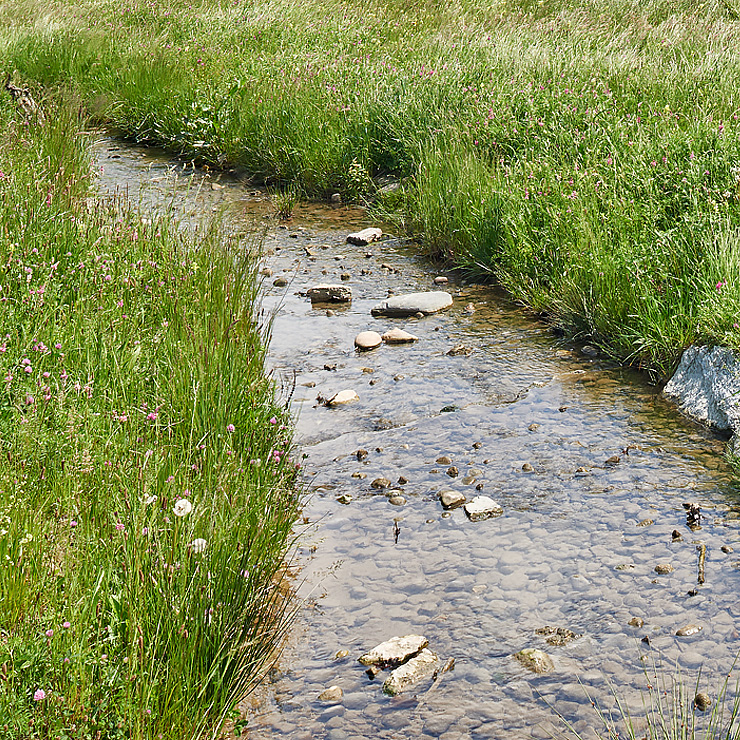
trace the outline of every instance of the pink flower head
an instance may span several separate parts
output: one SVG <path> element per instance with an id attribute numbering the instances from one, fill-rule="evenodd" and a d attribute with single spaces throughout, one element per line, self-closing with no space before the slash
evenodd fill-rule
<path id="1" fill-rule="evenodd" d="M 54 631 L 53 633 L 53 629 L 49 629 L 45 632 L 45 636 L 48 638 L 49 638 L 53 637 Z"/>
<path id="2" fill-rule="evenodd" d="M 277 423 L 277 418 L 273 416 L 269 421 L 270 424 L 273 425 Z"/>
<path id="3" fill-rule="evenodd" d="M 235 431 L 235 426 L 232 424 L 228 424 L 226 428 L 227 432 L 232 433 Z"/>
<path id="4" fill-rule="evenodd" d="M 44 690 L 39 688 L 34 693 L 33 697 L 34 701 L 39 702 L 43 701 L 46 697 L 46 694 Z"/>
<path id="5" fill-rule="evenodd" d="M 721 281 L 717 283 L 716 286 L 717 291 L 720 291 L 726 284 L 726 282 L 725 281 Z"/>
<path id="6" fill-rule="evenodd" d="M 62 628 L 64 629 L 68 629 L 71 627 L 71 623 L 68 621 L 66 621 L 62 623 Z"/>

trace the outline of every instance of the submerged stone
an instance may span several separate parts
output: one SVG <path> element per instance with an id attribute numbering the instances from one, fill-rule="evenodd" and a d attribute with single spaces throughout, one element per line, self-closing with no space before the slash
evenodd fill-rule
<path id="1" fill-rule="evenodd" d="M 341 302 L 349 302 L 352 298 L 352 290 L 347 286 L 339 284 L 327 284 L 325 285 L 319 285 L 308 289 L 307 294 L 312 303 Z"/>
<path id="2" fill-rule="evenodd" d="M 358 394 L 352 390 L 343 390 L 334 395 L 325 402 L 326 406 L 333 407 L 350 403 L 359 400 Z"/>
<path id="3" fill-rule="evenodd" d="M 513 655 L 525 668 L 539 674 L 545 673 L 554 669 L 554 664 L 551 658 L 545 652 L 535 648 L 526 648 Z"/>

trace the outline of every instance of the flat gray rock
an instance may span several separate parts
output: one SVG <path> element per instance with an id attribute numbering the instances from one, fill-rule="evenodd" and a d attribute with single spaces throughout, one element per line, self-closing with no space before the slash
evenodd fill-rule
<path id="1" fill-rule="evenodd" d="M 382 230 L 378 228 L 366 228 L 364 230 L 347 235 L 347 242 L 357 246 L 364 246 L 381 238 L 382 234 Z"/>
<path id="2" fill-rule="evenodd" d="M 450 307 L 454 303 L 451 295 L 445 291 L 431 291 L 397 296 L 389 298 L 372 308 L 370 313 L 374 316 L 405 317 L 420 314 L 429 315 Z"/>
<path id="3" fill-rule="evenodd" d="M 471 521 L 478 521 L 501 515 L 504 509 L 496 502 L 488 496 L 478 496 L 465 504 L 465 511 Z"/>
<path id="4" fill-rule="evenodd" d="M 383 685 L 383 690 L 387 695 L 395 696 L 432 673 L 435 669 L 439 661 L 438 656 L 427 648 L 423 648 L 420 653 L 406 663 L 393 670 Z"/>
<path id="5" fill-rule="evenodd" d="M 359 661 L 365 665 L 376 665 L 383 666 L 400 664 L 419 652 L 428 645 L 428 640 L 422 635 L 407 635 L 395 637 L 378 645 L 360 657 Z"/>
<path id="6" fill-rule="evenodd" d="M 737 431 L 740 427 L 740 360 L 732 350 L 722 347 L 691 346 L 684 353 L 675 374 L 664 388 L 664 393 L 676 401 L 683 412 L 691 417 L 717 429 Z"/>
<path id="7" fill-rule="evenodd" d="M 352 298 L 352 290 L 347 286 L 339 284 L 316 285 L 307 291 L 307 295 L 312 303 L 343 302 L 349 302 Z"/>

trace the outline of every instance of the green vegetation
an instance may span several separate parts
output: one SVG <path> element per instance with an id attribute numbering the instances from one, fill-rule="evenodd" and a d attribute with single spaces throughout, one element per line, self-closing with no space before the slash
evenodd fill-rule
<path id="1" fill-rule="evenodd" d="M 174 740 L 210 733 L 272 660 L 289 616 L 283 580 L 284 559 L 298 507 L 287 417 L 263 372 L 265 330 L 256 324 L 254 252 L 244 244 L 228 249 L 215 231 L 195 242 L 167 218 L 150 221 L 129 212 L 123 203 L 90 200 L 90 168 L 80 122 L 67 105 L 48 105 L 43 125 L 25 122 L 7 97 L 0 104 L 0 358 L 0 738 L 170 738 Z"/>
<path id="2" fill-rule="evenodd" d="M 2 57 L 23 77 L 47 88 L 73 89 L 90 112 L 125 136 L 213 164 L 240 166 L 257 180 L 282 190 L 292 186 L 310 196 L 374 197 L 378 175 L 395 175 L 404 187 L 378 201 L 380 211 L 417 235 L 430 255 L 449 259 L 469 270 L 495 277 L 517 298 L 579 336 L 589 337 L 615 356 L 667 374 L 682 348 L 694 341 L 740 345 L 740 289 L 737 244 L 740 184 L 737 85 L 738 10 L 730 1 L 532 0 L 458 0 L 448 3 L 349 0 L 249 2 L 227 0 L 67 1 L 18 0 L 0 5 Z"/>

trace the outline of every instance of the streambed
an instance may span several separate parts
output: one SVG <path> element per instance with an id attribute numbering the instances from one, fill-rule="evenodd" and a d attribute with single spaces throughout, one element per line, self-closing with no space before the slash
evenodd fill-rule
<path id="1" fill-rule="evenodd" d="M 361 209 L 300 204 L 288 225 L 273 220 L 266 196 L 235 177 L 211 176 L 157 154 L 102 140 L 97 147 L 102 189 L 124 190 L 145 209 L 172 203 L 194 222 L 220 208 L 235 239 L 254 228 L 265 229 L 264 311 L 274 316 L 269 362 L 297 413 L 296 443 L 303 460 L 308 497 L 296 560 L 295 589 L 304 602 L 285 652 L 264 690 L 247 702 L 249 738 L 443 738 L 447 740 L 547 737 L 561 726 L 552 706 L 588 738 L 599 723 L 586 691 L 606 706 L 614 704 L 609 683 L 636 709 L 654 661 L 670 676 L 678 663 L 690 689 L 700 668 L 711 695 L 740 648 L 740 502 L 737 485 L 721 454 L 724 441 L 686 421 L 642 376 L 558 341 L 549 330 L 490 287 L 468 284 L 445 272 L 454 303 L 448 311 L 421 319 L 374 319 L 369 309 L 389 294 L 433 290 L 436 273 L 403 239 L 393 238 L 361 248 L 346 244 L 347 234 L 369 224 Z M 384 639 L 407 633 L 424 634 L 442 662 L 454 657 L 455 665 L 428 694 L 430 680 L 393 699 L 382 694 L 383 673 L 372 681 L 356 658 Z M 445 513 L 437 498 L 444 489 L 491 496 L 504 508 L 502 516 L 474 523 L 459 509 Z M 357 353 L 352 340 L 362 330 L 384 331 L 397 325 L 420 337 L 417 343 Z M 344 283 L 354 292 L 350 306 L 312 307 L 304 292 L 320 283 Z M 511 657 L 527 646 L 545 650 L 555 662 L 553 671 L 537 676 Z M 565 628 L 581 636 L 552 646 L 536 631 L 546 626 Z M 360 400 L 332 410 L 316 400 L 349 388 Z M 697 584 L 698 544 L 706 545 L 706 583 Z M 322 702 L 318 694 L 333 684 L 343 689 L 341 702 Z M 685 502 L 701 506 L 699 528 L 689 528 Z M 388 478 L 399 506 L 389 503 L 389 490 L 372 488 L 373 479 Z M 702 630 L 681 638 L 675 632 L 692 623 Z M 673 570 L 661 576 L 654 568 L 667 563 Z M 461 344 L 467 351 L 448 355 Z"/>

